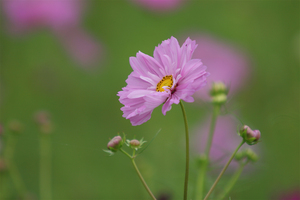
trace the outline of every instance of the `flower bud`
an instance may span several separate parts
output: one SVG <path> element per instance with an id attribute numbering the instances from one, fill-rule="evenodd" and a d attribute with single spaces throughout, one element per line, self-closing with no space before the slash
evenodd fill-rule
<path id="1" fill-rule="evenodd" d="M 221 82 L 217 82 L 213 83 L 212 89 L 210 91 L 210 95 L 212 98 L 212 102 L 213 104 L 217 104 L 221 105 L 225 103 L 227 100 L 228 89 L 227 88 L 225 84 Z"/>
<path id="2" fill-rule="evenodd" d="M 212 103 L 215 104 L 219 104 L 220 105 L 224 104 L 227 100 L 227 95 L 223 94 L 219 94 L 217 95 L 212 97 Z"/>
<path id="3" fill-rule="evenodd" d="M 256 154 L 252 149 L 248 148 L 247 149 L 237 152 L 235 156 L 235 160 L 239 161 L 241 160 L 248 159 L 249 161 L 256 162 L 258 160 L 258 156 Z"/>
<path id="4" fill-rule="evenodd" d="M 23 130 L 23 125 L 17 120 L 13 120 L 9 122 L 9 126 L 8 126 L 11 131 L 17 133 L 21 133 Z"/>
<path id="5" fill-rule="evenodd" d="M 249 160 L 253 162 L 256 162 L 258 160 L 258 156 L 257 155 L 252 149 L 248 148 L 246 151 L 246 155 L 248 159 Z"/>
<path id="6" fill-rule="evenodd" d="M 140 141 L 139 141 L 135 139 L 134 139 L 129 142 L 129 143 L 131 147 L 138 148 L 140 145 Z"/>
<path id="7" fill-rule="evenodd" d="M 48 113 L 45 111 L 40 111 L 36 113 L 34 117 L 35 120 L 37 124 L 41 125 L 46 124 L 48 124 L 50 122 L 50 118 Z"/>
<path id="8" fill-rule="evenodd" d="M 36 122 L 39 126 L 40 130 L 41 133 L 48 134 L 52 132 L 53 132 L 53 125 L 51 121 L 49 113 L 45 111 L 40 111 L 35 114 L 34 118 Z"/>
<path id="9" fill-rule="evenodd" d="M 252 145 L 256 144 L 259 140 L 261 136 L 261 134 L 259 130 L 253 130 L 249 127 L 246 124 L 241 131 L 240 129 L 240 136 L 243 137 L 243 138 L 247 144 Z"/>
<path id="10" fill-rule="evenodd" d="M 137 140 L 135 139 L 131 140 L 127 140 L 126 142 L 127 146 L 131 147 L 133 149 L 137 150 L 141 148 L 142 146 L 146 141 L 143 140 L 143 137 L 141 140 Z"/>
<path id="11" fill-rule="evenodd" d="M 224 83 L 219 81 L 220 82 L 214 82 L 211 90 L 210 91 L 210 95 L 213 96 L 220 94 L 224 94 L 226 95 L 228 94 L 228 90 L 225 84 Z"/>
<path id="12" fill-rule="evenodd" d="M 122 140 L 121 136 L 116 136 L 108 142 L 107 147 L 108 149 L 114 152 L 115 152 L 120 148 L 122 147 L 123 143 L 123 138 Z"/>

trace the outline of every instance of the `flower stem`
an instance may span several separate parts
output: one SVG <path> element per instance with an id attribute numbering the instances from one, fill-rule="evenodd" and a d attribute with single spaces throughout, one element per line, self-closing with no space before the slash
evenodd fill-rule
<path id="1" fill-rule="evenodd" d="M 182 101 L 180 101 L 180 105 L 182 110 L 184 121 L 185 126 L 186 140 L 186 166 L 185 175 L 184 192 L 184 200 L 187 200 L 188 188 L 189 171 L 189 137 L 188 126 L 186 114 Z"/>
<path id="2" fill-rule="evenodd" d="M 40 137 L 40 177 L 39 175 L 40 181 L 40 199 L 42 200 L 46 200 L 44 199 L 50 200 L 52 199 L 51 190 L 51 142 L 50 138 L 51 138 L 49 134 L 41 134 Z"/>
<path id="3" fill-rule="evenodd" d="M 222 170 L 214 183 L 205 197 L 204 200 L 207 200 L 210 195 L 219 181 L 222 176 L 226 170 L 232 160 L 239 149 L 239 148 L 246 142 L 243 140 L 233 153 L 228 161 Z"/>
<path id="4" fill-rule="evenodd" d="M 17 140 L 16 142 L 16 138 L 17 137 L 16 133 L 11 133 L 7 135 L 6 147 L 4 153 L 4 161 L 8 168 L 8 174 L 11 178 L 15 186 L 19 196 L 20 197 L 22 198 L 26 192 L 25 186 L 23 182 L 19 172 L 18 169 L 14 163 L 13 158 L 14 156 L 14 152 Z M 8 177 L 6 177 L 6 180 L 8 180 Z"/>
<path id="5" fill-rule="evenodd" d="M 213 136 L 215 129 L 217 118 L 219 114 L 220 110 L 220 106 L 218 105 L 214 105 L 212 120 L 211 122 L 210 129 L 207 141 L 206 149 L 205 150 L 205 154 L 208 159 L 209 157 L 210 151 L 212 143 L 213 137 Z"/>
<path id="6" fill-rule="evenodd" d="M 219 195 L 217 199 L 224 199 L 224 198 L 231 190 L 237 181 L 241 174 L 244 168 L 248 162 L 247 160 L 245 163 L 241 163 L 238 169 L 234 174 L 231 179 L 230 179 L 223 192 Z"/>
<path id="7" fill-rule="evenodd" d="M 207 169 L 209 162 L 209 157 L 210 151 L 212 144 L 213 137 L 215 129 L 217 118 L 219 114 L 220 110 L 220 105 L 214 105 L 213 114 L 211 121 L 210 128 L 207 140 L 204 158 L 207 160 L 200 166 L 198 176 L 196 188 L 197 188 L 196 197 L 196 199 L 200 199 L 199 200 L 203 199 L 204 192 L 203 194 L 204 188 L 205 178 Z"/>
<path id="8" fill-rule="evenodd" d="M 156 200 L 155 196 L 153 195 L 151 191 L 147 185 L 140 172 L 134 160 L 134 159 L 133 157 L 132 162 L 134 167 L 137 173 L 145 188 L 149 194 L 152 198 L 154 200 Z"/>
<path id="9" fill-rule="evenodd" d="M 135 169 L 137 173 L 145 188 L 149 194 L 152 198 L 153 200 L 157 200 L 156 199 L 155 197 L 146 183 L 137 166 L 134 159 L 136 158 L 134 156 L 130 156 L 127 152 L 122 149 L 120 149 L 120 151 L 130 158 Z"/>
<path id="10" fill-rule="evenodd" d="M 205 160 L 206 158 L 206 162 L 202 163 L 201 164 L 199 168 L 197 181 L 196 186 L 196 198 L 194 199 L 201 200 L 203 199 L 204 183 L 206 173 L 208 164 L 208 161 L 206 157 Z"/>

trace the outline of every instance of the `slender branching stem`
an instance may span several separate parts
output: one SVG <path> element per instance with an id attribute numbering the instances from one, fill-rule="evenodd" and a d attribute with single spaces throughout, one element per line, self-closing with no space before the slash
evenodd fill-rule
<path id="1" fill-rule="evenodd" d="M 217 199 L 224 199 L 224 198 L 231 190 L 237 181 L 241 174 L 244 168 L 249 161 L 244 162 L 240 163 L 239 167 L 228 182 L 223 191 L 220 195 L 219 194 Z"/>
<path id="2" fill-rule="evenodd" d="M 187 200 L 188 188 L 189 171 L 189 139 L 188 124 L 186 114 L 182 101 L 180 101 L 180 105 L 182 110 L 184 121 L 185 127 L 186 143 L 186 164 L 185 175 L 184 192 L 184 200 Z"/>
<path id="3" fill-rule="evenodd" d="M 126 156 L 130 158 L 135 169 L 135 170 L 137 173 L 142 183 L 149 194 L 153 200 L 157 200 L 156 199 L 155 197 L 146 183 L 137 166 L 134 159 L 135 159 L 135 155 L 131 156 L 125 151 L 124 150 L 120 148 L 120 151 L 126 155 Z"/>
<path id="4" fill-rule="evenodd" d="M 210 151 L 212 143 L 214 133 L 216 125 L 218 115 L 219 115 L 220 110 L 220 106 L 218 105 L 214 105 L 213 114 L 211 122 L 210 129 L 207 141 L 205 152 L 206 157 L 209 158 Z"/>
<path id="5" fill-rule="evenodd" d="M 198 175 L 196 187 L 197 188 L 196 193 L 196 199 L 200 199 L 199 200 L 203 199 L 204 193 L 205 178 L 207 169 L 209 162 L 209 157 L 210 151 L 212 144 L 213 137 L 216 125 L 218 114 L 219 116 L 220 109 L 220 105 L 214 105 L 212 118 L 211 121 L 209 132 L 206 145 L 205 153 L 203 157 L 205 160 L 204 162 L 201 162 L 201 166 L 200 164 Z"/>
<path id="6" fill-rule="evenodd" d="M 205 200 L 207 200 L 210 195 L 219 181 L 222 176 L 231 162 L 237 152 L 240 148 L 240 147 L 246 142 L 243 140 L 233 153 L 228 161 L 222 170 L 212 186 L 207 194 L 204 199 Z"/>
<path id="7" fill-rule="evenodd" d="M 7 165 L 8 169 L 8 174 L 11 178 L 15 186 L 19 196 L 22 198 L 25 195 L 26 191 L 25 186 L 22 179 L 17 167 L 16 166 L 13 159 L 14 157 L 14 152 L 16 145 L 16 138 L 18 133 L 17 133 L 12 132 L 7 135 L 6 146 L 6 147 L 3 154 L 5 163 Z"/>

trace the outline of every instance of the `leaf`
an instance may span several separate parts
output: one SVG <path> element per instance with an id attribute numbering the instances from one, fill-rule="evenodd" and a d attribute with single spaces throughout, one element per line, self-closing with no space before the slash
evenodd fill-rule
<path id="1" fill-rule="evenodd" d="M 107 156 L 113 156 L 115 153 L 110 150 L 103 150 L 104 152 L 110 154 Z"/>
<path id="2" fill-rule="evenodd" d="M 142 153 L 147 147 L 148 149 L 148 147 L 151 143 L 157 136 L 158 134 L 161 130 L 160 128 L 157 133 L 155 135 L 150 141 L 149 143 L 148 141 L 148 144 L 138 152 L 137 151 L 137 155 Z"/>

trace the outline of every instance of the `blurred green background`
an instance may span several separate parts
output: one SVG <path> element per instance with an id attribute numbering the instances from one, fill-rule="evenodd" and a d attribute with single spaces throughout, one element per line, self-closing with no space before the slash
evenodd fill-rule
<path id="1" fill-rule="evenodd" d="M 232 199 L 266 200 L 274 198 L 278 193 L 300 188 L 299 98 L 300 86 L 299 67 L 300 53 L 299 47 L 300 27 L 299 1 L 185 1 L 178 10 L 159 13 L 148 11 L 127 1 L 113 1 L 88 1 L 83 23 L 84 28 L 100 41 L 104 50 L 103 59 L 94 70 L 83 69 L 70 59 L 53 34 L 46 31 L 36 31 L 21 37 L 10 35 L 4 25 L 5 18 L 1 14 L 0 57 L 1 70 L 0 75 L 1 92 L 0 101 L 0 121 L 6 129 L 11 120 L 16 119 L 24 124 L 24 130 L 17 139 L 14 159 L 28 191 L 35 196 L 39 197 L 39 131 L 33 120 L 33 114 L 40 110 L 47 110 L 51 115 L 55 128 L 52 136 L 52 183 L 53 199 L 61 200 L 74 199 L 92 199 L 115 200 L 119 199 L 138 200 L 150 199 L 139 180 L 128 158 L 119 153 L 110 158 L 101 150 L 106 148 L 107 142 L 118 133 L 125 132 L 128 138 L 144 138 L 148 142 L 161 127 L 161 131 L 149 147 L 136 161 L 149 186 L 156 195 L 165 192 L 170 193 L 174 199 L 182 199 L 183 191 L 185 153 L 184 148 L 184 127 L 180 106 L 175 104 L 165 117 L 161 112 L 161 106 L 155 109 L 150 120 L 142 125 L 134 127 L 122 115 L 121 106 L 116 95 L 126 85 L 125 81 L 132 70 L 129 64 L 129 57 L 134 56 L 139 50 L 152 56 L 155 46 L 172 36 L 179 38 L 193 31 L 205 31 L 238 45 L 247 51 L 251 57 L 252 76 L 246 87 L 234 97 L 245 122 L 253 125 L 262 132 L 262 142 L 258 144 L 262 150 L 261 160 L 254 172 L 241 178 L 231 193 Z M 191 130 L 206 118 L 211 109 L 202 105 L 185 103 L 187 113 Z M 190 182 L 191 186 L 190 193 L 191 198 L 196 174 L 193 161 L 191 163 Z M 11 192 L 17 192 L 11 187 Z"/>

